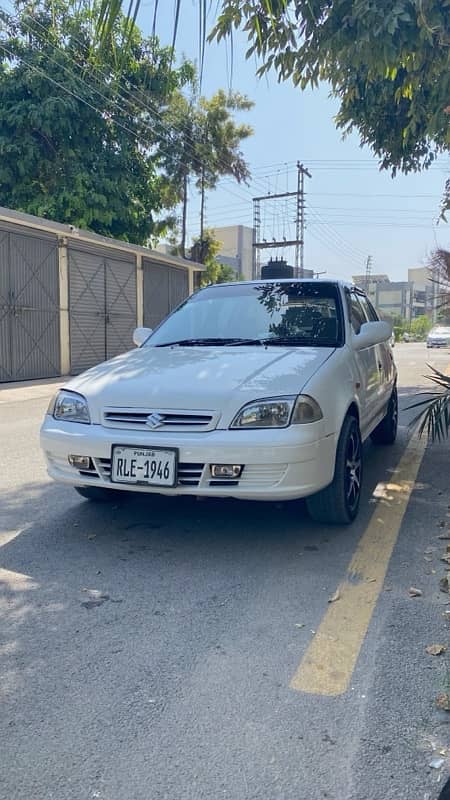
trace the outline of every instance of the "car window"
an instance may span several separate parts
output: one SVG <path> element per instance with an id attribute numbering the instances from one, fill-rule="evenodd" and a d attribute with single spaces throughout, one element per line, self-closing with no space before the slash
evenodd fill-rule
<path id="1" fill-rule="evenodd" d="M 343 330 L 340 297 L 337 285 L 325 282 L 270 282 L 233 284 L 207 287 L 194 295 L 167 318 L 147 341 L 149 346 L 159 346 L 187 340 L 213 340 L 217 343 L 231 339 L 244 341 L 248 339 L 268 342 L 293 344 L 293 346 L 313 346 L 334 347 L 343 345 Z"/>
<path id="2" fill-rule="evenodd" d="M 379 321 L 378 316 L 374 308 L 366 296 L 358 293 L 358 299 L 363 308 L 368 321 Z"/>
<path id="3" fill-rule="evenodd" d="M 350 321 L 352 325 L 353 329 L 356 334 L 359 334 L 362 325 L 369 320 L 355 292 L 348 292 L 347 297 L 348 306 Z"/>

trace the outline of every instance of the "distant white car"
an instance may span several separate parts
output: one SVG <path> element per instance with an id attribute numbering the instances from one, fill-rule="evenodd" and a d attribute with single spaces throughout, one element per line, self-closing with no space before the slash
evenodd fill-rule
<path id="1" fill-rule="evenodd" d="M 433 328 L 430 332 L 427 337 L 427 348 L 438 347 L 446 347 L 450 346 L 450 327 L 442 326 L 438 326 Z"/>
<path id="2" fill-rule="evenodd" d="M 359 289 L 341 282 L 291 279 L 216 285 L 201 290 L 174 311 L 155 331 L 136 329 L 135 340 L 138 348 L 98 366 L 71 380 L 52 400 L 41 430 L 41 443 L 47 459 L 48 472 L 54 479 L 73 485 L 82 496 L 96 500 L 114 499 L 114 490 L 177 495 L 191 495 L 275 501 L 306 497 L 309 511 L 315 520 L 330 523 L 351 523 L 359 510 L 362 475 L 362 443 L 370 434 L 375 442 L 390 444 L 395 440 L 397 427 L 396 370 L 389 342 L 392 326 L 379 320 L 371 303 Z"/>

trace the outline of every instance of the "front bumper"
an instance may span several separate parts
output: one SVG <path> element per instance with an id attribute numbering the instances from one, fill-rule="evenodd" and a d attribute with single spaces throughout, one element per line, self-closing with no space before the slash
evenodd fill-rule
<path id="1" fill-rule="evenodd" d="M 119 490 L 170 495 L 191 495 L 262 500 L 290 500 L 311 495 L 329 484 L 333 479 L 336 444 L 336 436 L 323 436 L 322 423 L 276 430 L 245 431 L 217 430 L 205 433 L 158 433 L 104 428 L 100 425 L 87 425 L 57 421 L 47 414 L 41 429 L 41 445 L 47 460 L 48 474 L 55 480 L 77 486 L 97 486 Z M 169 489 L 160 487 L 113 483 L 110 478 L 112 446 L 116 444 L 146 447 L 177 447 L 179 452 L 177 486 Z M 229 463 L 245 465 L 240 478 L 235 480 L 213 480 L 210 471 L 210 463 Z M 89 455 L 95 468 L 88 471 L 79 471 L 68 463 L 68 454 Z"/>

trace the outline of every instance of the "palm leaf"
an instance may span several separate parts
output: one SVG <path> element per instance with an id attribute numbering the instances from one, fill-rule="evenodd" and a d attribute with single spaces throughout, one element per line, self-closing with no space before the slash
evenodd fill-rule
<path id="1" fill-rule="evenodd" d="M 440 387 L 444 391 L 423 392 L 417 394 L 428 394 L 428 398 L 411 404 L 405 410 L 417 408 L 422 408 L 410 423 L 409 427 L 415 427 L 418 423 L 418 434 L 420 438 L 426 432 L 428 438 L 431 442 L 440 441 L 448 437 L 450 429 L 450 376 L 446 375 L 430 365 L 428 365 L 433 374 L 426 377 L 435 384 Z"/>
<path id="2" fill-rule="evenodd" d="M 176 41 L 178 30 L 181 5 L 182 0 L 175 0 L 175 15 L 173 32 L 172 43 L 172 50 L 175 50 Z"/>
<path id="3" fill-rule="evenodd" d="M 158 14 L 159 0 L 154 0 L 154 10 L 152 28 L 152 37 L 155 37 L 156 33 L 157 17 Z"/>
<path id="4" fill-rule="evenodd" d="M 111 33 L 121 13 L 122 7 L 122 0 L 101 0 L 99 7 L 96 29 L 96 40 L 100 48 L 106 47 L 110 38 Z"/>

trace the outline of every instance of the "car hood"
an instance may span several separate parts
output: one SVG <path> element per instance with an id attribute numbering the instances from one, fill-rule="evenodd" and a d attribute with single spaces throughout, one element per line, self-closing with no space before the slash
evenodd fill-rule
<path id="1" fill-rule="evenodd" d="M 334 351 L 334 348 L 249 346 L 237 347 L 144 347 L 124 354 L 91 369 L 70 381 L 66 387 L 84 395 L 88 400 L 92 422 L 101 422 L 102 408 L 109 407 L 157 409 L 209 410 L 219 412 L 226 423 L 246 403 L 256 399 L 300 393 L 309 380 Z"/>

